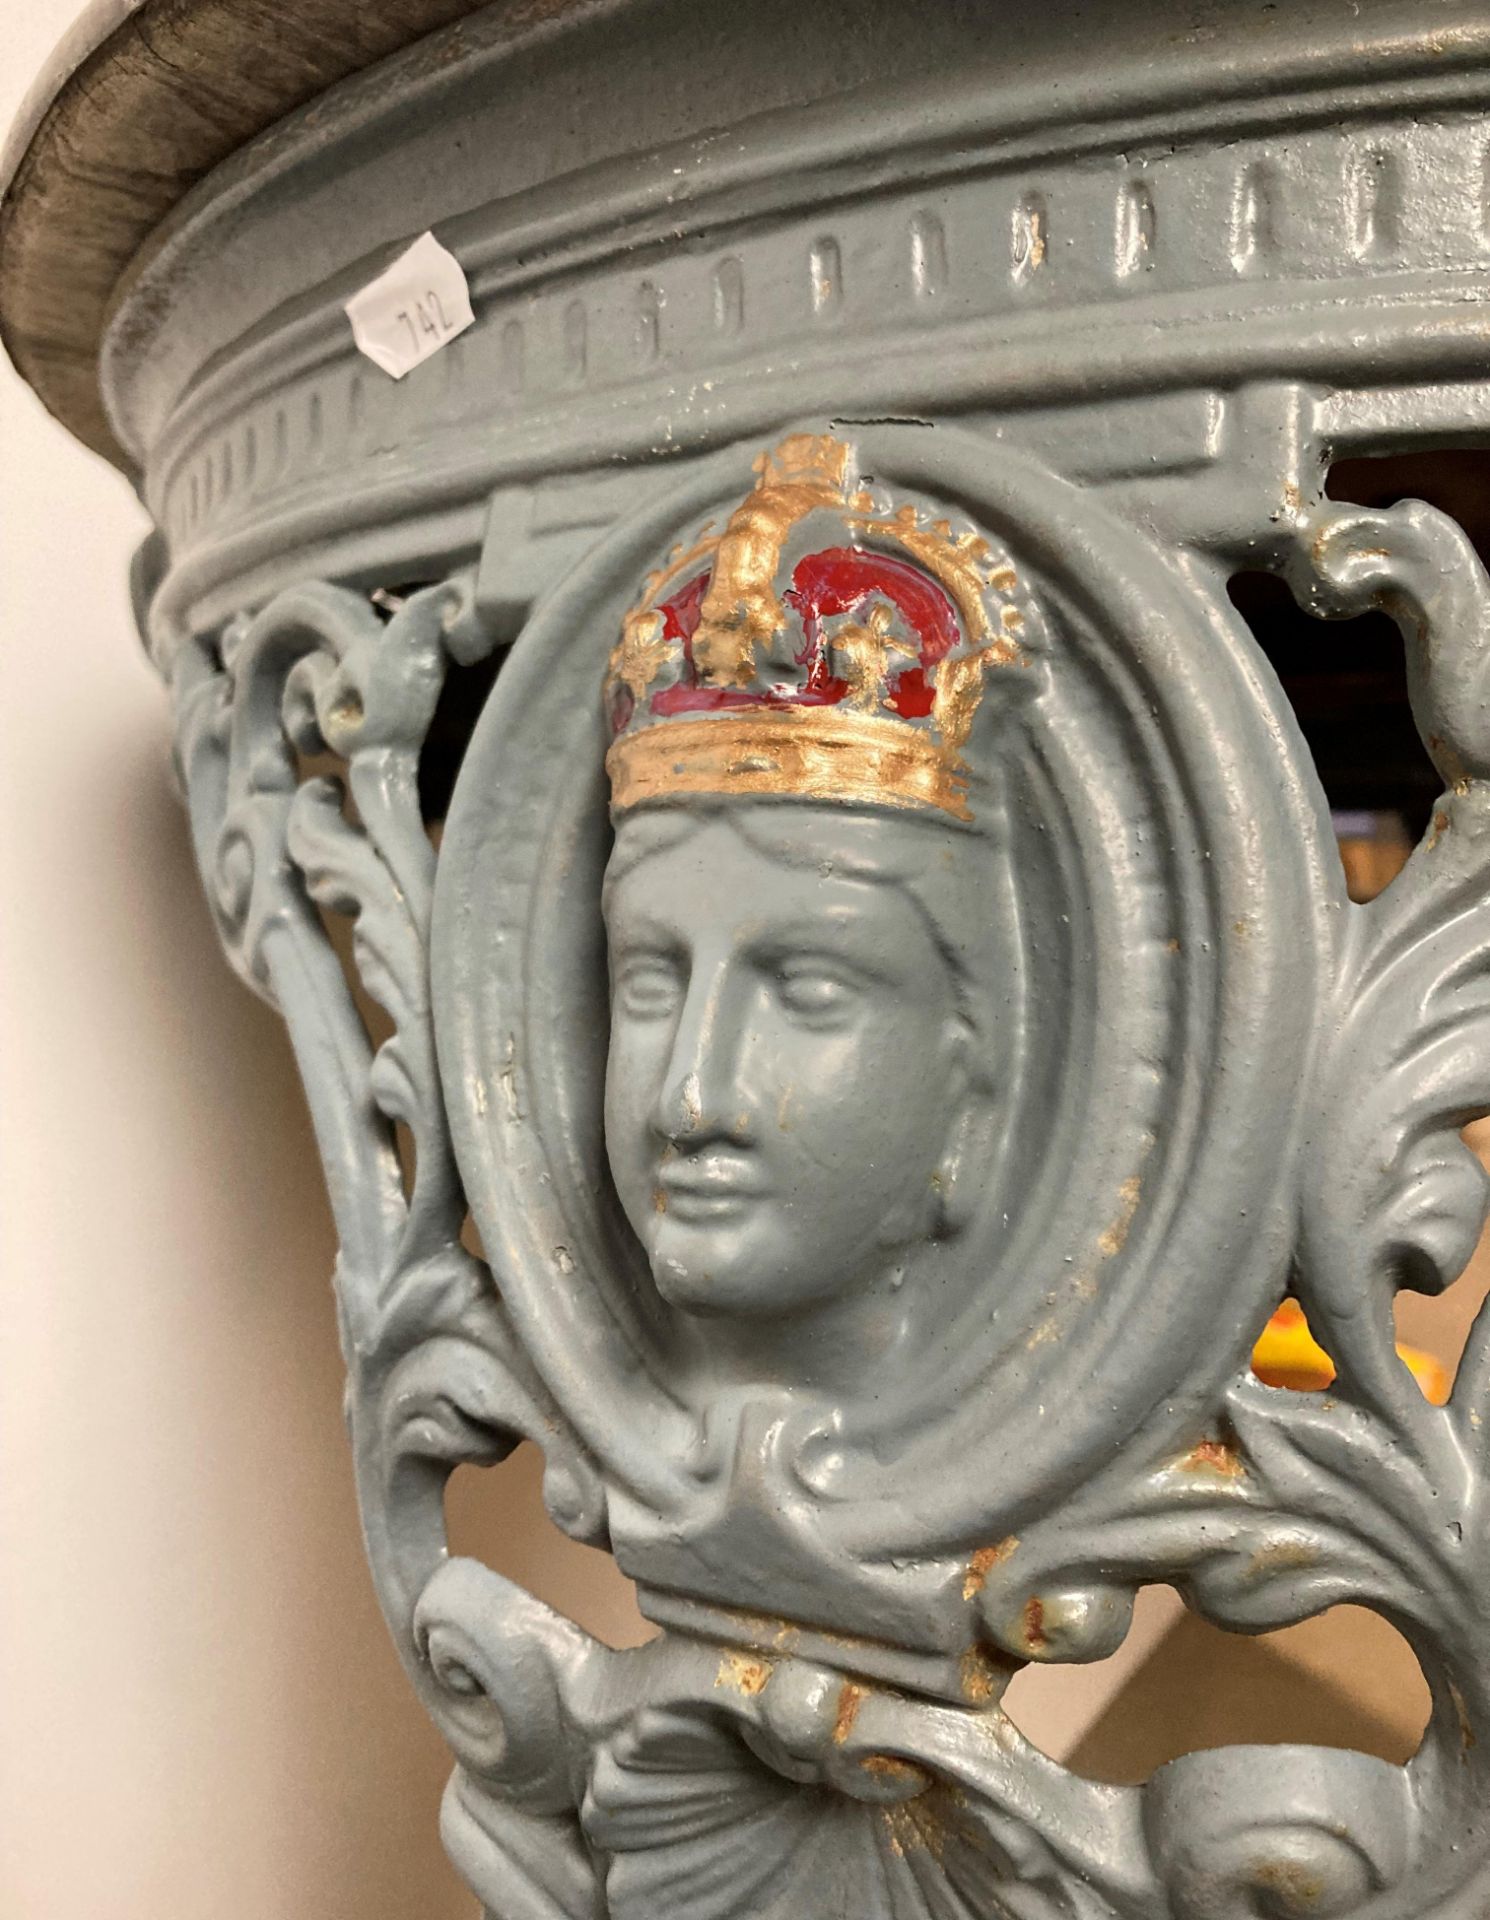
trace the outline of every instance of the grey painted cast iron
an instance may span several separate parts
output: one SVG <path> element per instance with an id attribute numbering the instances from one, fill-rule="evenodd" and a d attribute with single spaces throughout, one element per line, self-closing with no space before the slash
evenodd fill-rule
<path id="1" fill-rule="evenodd" d="M 342 1240 L 337 1277 L 368 1555 L 410 1676 L 458 1757 L 443 1820 L 456 1865 L 501 1920 L 952 1920 L 1224 1920 L 1305 1914 L 1479 1920 L 1490 1910 L 1490 1324 L 1476 1327 L 1448 1405 L 1430 1406 L 1394 1353 L 1392 1294 L 1452 1281 L 1481 1230 L 1486 1185 L 1458 1130 L 1490 1103 L 1490 582 L 1460 528 L 1420 503 L 1368 510 L 1324 497 L 1330 460 L 1484 438 L 1490 30 L 1468 7 L 783 7 L 766 0 L 722 15 L 680 3 L 580 8 L 562 25 L 498 38 L 487 15 L 346 86 L 224 165 L 185 201 L 125 282 L 103 350 L 106 398 L 161 528 L 140 573 L 148 634 L 178 699 L 181 761 L 205 883 L 234 964 L 283 1010 L 303 1066 Z M 1351 1599 L 1381 1611 L 1410 1639 L 1434 1692 L 1433 1720 L 1410 1766 L 1308 1747 L 1194 1753 L 1138 1789 L 1093 1785 L 1030 1748 L 998 1705 L 1020 1662 L 1094 1660 L 1122 1640 L 1136 1589 L 1163 1580 L 1221 1626 L 1257 1632 Z M 1273 571 L 1321 619 L 1382 610 L 1402 629 L 1415 720 L 1445 788 L 1424 844 L 1372 906 L 1347 902 L 1321 790 L 1285 698 L 1226 591 L 1238 570 Z M 440 1492 L 458 1462 L 495 1460 L 534 1438 L 558 1524 L 616 1554 L 664 1636 L 614 1653 L 445 1543 Z M 477 327 L 397 385 L 354 355 L 339 303 L 429 224 L 467 267 Z M 1327 1397 L 1268 1389 L 1247 1373 L 1252 1340 L 1290 1286 L 1340 1369 Z M 435 850 L 418 776 L 443 692 L 499 662 Z M 320 912 L 354 917 L 356 963 L 393 1036 L 369 1042 Z"/>

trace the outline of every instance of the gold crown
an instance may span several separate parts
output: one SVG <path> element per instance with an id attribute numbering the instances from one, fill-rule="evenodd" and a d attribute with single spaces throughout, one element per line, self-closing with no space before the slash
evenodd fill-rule
<path id="1" fill-rule="evenodd" d="M 1027 614 L 1014 568 L 981 534 L 909 503 L 889 506 L 857 483 L 851 446 L 831 436 L 796 435 L 756 459 L 756 484 L 716 535 L 712 523 L 647 579 L 610 656 L 605 698 L 615 738 L 606 757 L 614 811 L 688 795 L 775 796 L 942 811 L 960 820 L 971 820 L 964 750 L 991 670 L 1025 664 Z"/>

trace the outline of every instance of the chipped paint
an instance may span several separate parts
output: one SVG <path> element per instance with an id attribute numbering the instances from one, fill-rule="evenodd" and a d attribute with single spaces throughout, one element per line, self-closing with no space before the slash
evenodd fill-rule
<path id="1" fill-rule="evenodd" d="M 1111 1223 L 1098 1238 L 1098 1247 L 1103 1259 L 1112 1258 L 1122 1250 L 1141 1198 L 1142 1184 L 1141 1175 L 1132 1175 L 1119 1185 L 1119 1210 Z"/>
<path id="2" fill-rule="evenodd" d="M 1046 1612 L 1043 1598 L 1033 1594 L 1026 1602 L 1022 1612 L 1022 1638 L 1024 1646 L 1032 1653 L 1042 1653 L 1048 1649 L 1050 1642 L 1046 1627 Z"/>
<path id="3" fill-rule="evenodd" d="M 510 1123 L 519 1122 L 522 1118 L 517 1082 L 517 1045 L 515 1033 L 509 1033 L 503 1063 L 499 1072 L 499 1079 L 502 1089 L 507 1118 Z"/>
<path id="4" fill-rule="evenodd" d="M 974 1645 L 964 1653 L 959 1664 L 959 1684 L 963 1699 L 971 1705 L 984 1706 L 992 1704 L 1000 1697 L 1013 1669 L 996 1663 L 983 1648 Z"/>
<path id="5" fill-rule="evenodd" d="M 1430 732 L 1426 737 L 1426 743 L 1431 759 L 1457 795 L 1466 794 L 1472 784 L 1462 754 L 1456 745 L 1437 732 Z"/>
<path id="6" fill-rule="evenodd" d="M 1259 1580 L 1284 1571 L 1307 1569 L 1317 1564 L 1319 1557 L 1317 1550 L 1306 1542 L 1290 1539 L 1285 1539 L 1266 1544 L 1253 1552 L 1247 1564 L 1247 1579 Z"/>
<path id="7" fill-rule="evenodd" d="M 1327 1882 L 1316 1872 L 1295 1861 L 1275 1860 L 1256 1863 L 1251 1872 L 1254 1885 L 1287 1902 L 1287 1910 L 1298 1915 L 1310 1908 L 1319 1908 L 1329 1890 Z"/>
<path id="8" fill-rule="evenodd" d="M 964 1601 L 971 1601 L 982 1591 L 993 1568 L 1008 1559 L 1019 1546 L 1019 1537 L 1011 1535 L 996 1544 L 978 1549 L 972 1556 L 965 1573 L 962 1591 Z"/>
<path id="9" fill-rule="evenodd" d="M 864 1757 L 860 1763 L 861 1768 L 870 1775 L 905 1786 L 909 1792 L 923 1792 L 932 1785 L 932 1776 L 923 1768 L 911 1762 L 887 1755 L 875 1754 Z"/>
<path id="10" fill-rule="evenodd" d="M 886 1843 L 897 1858 L 903 1859 L 910 1854 L 923 1853 L 940 1863 L 948 1836 L 932 1802 L 919 1798 L 913 1801 L 878 1809 L 886 1828 Z"/>
<path id="11" fill-rule="evenodd" d="M 840 1687 L 832 1736 L 835 1745 L 843 1745 L 849 1738 L 861 1707 L 867 1695 L 865 1687 L 846 1681 Z"/>
<path id="12" fill-rule="evenodd" d="M 769 1682 L 773 1671 L 771 1663 L 766 1659 L 732 1651 L 721 1658 L 714 1684 L 716 1688 L 726 1688 L 747 1697 L 755 1697 L 763 1691 Z"/>
<path id="13" fill-rule="evenodd" d="M 1224 1479 L 1238 1479 L 1247 1477 L 1247 1468 L 1234 1446 L 1218 1438 L 1208 1437 L 1199 1442 L 1177 1462 L 1177 1468 L 1182 1473 L 1213 1476 Z"/>

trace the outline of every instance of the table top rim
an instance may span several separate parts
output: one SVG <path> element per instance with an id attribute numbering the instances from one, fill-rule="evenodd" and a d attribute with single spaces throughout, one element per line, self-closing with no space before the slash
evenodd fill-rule
<path id="1" fill-rule="evenodd" d="M 489 9 L 487 0 L 317 0 L 313 25 L 231 121 L 219 117 L 222 73 L 241 71 L 233 52 L 256 50 L 271 24 L 293 29 L 306 12 L 287 0 L 91 0 L 45 60 L 0 145 L 0 345 L 45 406 L 76 438 L 128 473 L 134 465 L 111 428 L 98 382 L 98 352 L 114 290 L 135 257 L 201 178 L 298 107 L 439 30 Z M 584 6 L 587 0 L 506 0 L 517 28 Z M 150 166 L 137 166 L 130 154 L 153 142 Z M 121 195 L 118 177 L 133 172 L 131 186 Z M 285 70 L 302 55 L 292 82 Z"/>

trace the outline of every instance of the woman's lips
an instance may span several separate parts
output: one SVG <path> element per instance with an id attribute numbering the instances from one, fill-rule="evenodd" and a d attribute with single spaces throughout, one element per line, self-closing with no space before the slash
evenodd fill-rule
<path id="1" fill-rule="evenodd" d="M 683 1224 L 716 1224 L 734 1218 L 762 1196 L 764 1190 L 749 1163 L 733 1156 L 707 1154 L 695 1157 L 670 1159 L 659 1172 L 657 1187 L 659 1211 Z"/>

